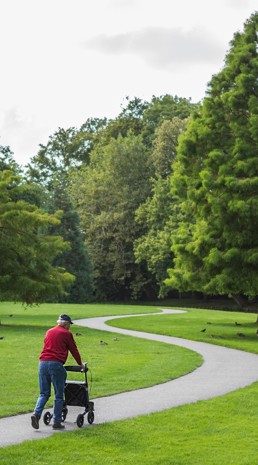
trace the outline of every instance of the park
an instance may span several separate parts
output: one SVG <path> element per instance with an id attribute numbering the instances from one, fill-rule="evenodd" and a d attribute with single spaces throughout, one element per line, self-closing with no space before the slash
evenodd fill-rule
<path id="1" fill-rule="evenodd" d="M 89 118 L 80 128 L 58 129 L 24 168 L 18 165 L 9 146 L 0 146 L 0 352 L 1 356 L 0 403 L 0 461 L 2 465 L 38 464 L 157 465 L 257 465 L 258 387 L 258 238 L 257 234 L 258 220 L 258 62 L 257 45 L 258 13 L 254 13 L 245 23 L 242 32 L 236 32 L 226 55 L 223 69 L 211 78 L 203 102 L 193 103 L 188 99 L 169 95 L 153 96 L 149 103 L 138 98 L 128 99 L 117 118 Z M 95 406 L 95 422 L 78 428 L 71 410 L 64 422 L 65 431 L 54 431 L 41 422 L 37 432 L 31 428 L 30 419 L 38 394 L 38 360 L 46 331 L 56 325 L 58 314 L 70 314 L 75 323 L 71 329 L 78 348 L 89 368 L 89 395 Z M 46 408 L 54 407 L 52 396 Z"/>
<path id="2" fill-rule="evenodd" d="M 3 447 L 1 451 L 1 462 L 17 464 L 22 460 L 26 464 L 38 463 L 47 464 L 51 460 L 57 462 L 95 464 L 122 463 L 137 463 L 198 464 L 232 463 L 247 464 L 256 463 L 257 452 L 256 439 L 257 407 L 255 403 L 258 386 L 257 382 L 222 396 L 178 406 L 158 412 L 118 421 L 111 421 L 117 412 L 108 412 L 109 421 L 99 424 L 87 425 L 79 430 L 70 418 L 72 432 L 53 433 L 50 437 L 38 439 L 37 434 L 33 431 L 35 439 L 15 445 Z M 165 335 L 213 344 L 258 355 L 256 328 L 256 315 L 229 311 L 188 309 L 183 313 L 163 315 L 157 307 L 121 305 L 77 305 L 43 304 L 37 309 L 30 309 L 18 304 L 2 303 L 0 307 L 1 321 L 1 364 L 3 376 L 1 382 L 1 417 L 15 416 L 32 410 L 37 393 L 37 362 L 45 329 L 53 325 L 61 307 L 69 310 L 75 320 L 100 316 L 143 315 L 109 321 L 112 326 Z M 91 398 L 102 397 L 102 408 L 105 412 L 105 398 L 121 392 L 129 392 L 174 380 L 194 371 L 202 365 L 202 358 L 195 351 L 161 343 L 74 325 L 74 334 L 80 334 L 76 340 L 81 351 L 86 357 L 92 372 Z M 99 340 L 105 340 L 108 345 L 100 345 Z M 32 428 L 28 416 L 28 429 Z M 238 336 L 239 328 L 244 336 Z M 115 335 L 119 340 L 113 341 Z"/>

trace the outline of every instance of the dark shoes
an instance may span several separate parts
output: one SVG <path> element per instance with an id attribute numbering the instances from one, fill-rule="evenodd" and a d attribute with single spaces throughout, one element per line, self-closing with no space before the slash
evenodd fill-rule
<path id="1" fill-rule="evenodd" d="M 34 413 L 31 417 L 31 424 L 34 429 L 39 429 L 39 417 Z"/>
<path id="2" fill-rule="evenodd" d="M 34 429 L 39 429 L 39 423 L 40 417 L 34 413 L 31 417 L 31 424 Z M 52 427 L 52 429 L 57 430 L 62 430 L 66 427 L 60 423 L 54 423 Z"/>
<path id="3" fill-rule="evenodd" d="M 65 426 L 60 423 L 54 423 L 52 427 L 52 429 L 59 430 L 61 430 L 65 428 Z"/>

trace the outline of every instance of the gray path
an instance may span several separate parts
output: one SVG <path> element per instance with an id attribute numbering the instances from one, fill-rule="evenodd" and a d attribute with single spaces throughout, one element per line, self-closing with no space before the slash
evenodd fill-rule
<path id="1" fill-rule="evenodd" d="M 258 356 L 247 352 L 222 347 L 206 343 L 192 341 L 178 338 L 116 328 L 105 325 L 106 321 L 116 318 L 123 318 L 129 315 L 118 317 L 90 318 L 76 321 L 77 325 L 86 326 L 90 328 L 98 329 L 166 343 L 181 346 L 197 352 L 203 357 L 204 364 L 193 372 L 178 379 L 152 387 L 121 394 L 95 399 L 95 424 L 128 418 L 159 411 L 181 405 L 212 398 L 249 385 L 258 380 Z M 45 426 L 41 420 L 40 430 L 33 430 L 30 425 L 30 414 L 16 416 L 0 419 L 0 446 L 18 443 L 26 440 L 43 438 L 57 433 L 52 430 L 50 426 Z M 70 407 L 66 423 L 66 432 L 77 428 L 75 421 L 77 414 L 81 411 L 79 407 Z M 163 309 L 163 313 L 181 313 L 181 310 L 169 310 Z M 85 420 L 85 428 L 89 426 Z"/>

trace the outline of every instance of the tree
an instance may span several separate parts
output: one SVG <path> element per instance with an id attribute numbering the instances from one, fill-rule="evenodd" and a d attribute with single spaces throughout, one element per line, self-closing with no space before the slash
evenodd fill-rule
<path id="1" fill-rule="evenodd" d="M 40 149 L 35 157 L 33 157 L 27 168 L 27 175 L 32 181 L 41 183 L 43 185 L 49 190 L 51 190 L 56 178 L 59 179 L 60 177 L 64 178 L 70 166 L 78 162 L 76 154 L 78 149 L 79 153 L 77 138 L 77 130 L 74 128 L 65 129 L 59 128 L 59 130 L 50 137 L 47 145 L 40 144 Z"/>
<path id="2" fill-rule="evenodd" d="M 170 268 L 168 284 L 179 289 L 196 290 L 209 294 L 230 295 L 240 294 L 250 297 L 258 294 L 258 239 L 257 235 L 258 217 L 258 84 L 257 74 L 258 66 L 257 41 L 258 14 L 256 13 L 245 23 L 243 32 L 235 34 L 222 71 L 212 78 L 201 111 L 193 120 L 179 146 L 178 157 L 172 178 L 174 193 L 179 197 L 184 218 L 172 238 L 172 249 L 175 255 L 174 268 Z"/>
<path id="3" fill-rule="evenodd" d="M 11 170 L 17 174 L 21 174 L 21 169 L 14 159 L 13 154 L 9 146 L 4 146 L 0 145 L 0 171 L 9 170 Z"/>
<path id="4" fill-rule="evenodd" d="M 40 149 L 27 166 L 27 176 L 35 182 L 39 182 L 46 187 L 50 191 L 56 179 L 67 179 L 67 174 L 72 168 L 76 168 L 89 161 L 89 155 L 94 145 L 94 141 L 98 133 L 107 123 L 107 119 L 98 119 L 90 118 L 84 123 L 80 129 L 72 128 L 65 129 L 59 128 L 49 139 L 46 145 L 40 144 Z"/>
<path id="5" fill-rule="evenodd" d="M 179 120 L 183 120 L 189 117 L 194 111 L 198 109 L 199 104 L 195 104 L 190 101 L 192 100 L 176 96 L 172 96 L 168 94 L 164 95 L 159 97 L 153 96 L 151 101 L 144 111 L 143 118 L 143 125 L 142 134 L 144 141 L 146 145 L 151 146 L 153 141 L 155 137 L 155 132 L 157 128 L 161 126 L 164 121 L 170 121 L 174 118 L 178 118 Z"/>
<path id="6" fill-rule="evenodd" d="M 60 223 L 51 228 L 51 234 L 63 236 L 61 237 L 70 244 L 70 248 L 57 256 L 53 263 L 56 266 L 64 268 L 75 277 L 75 279 L 67 295 L 59 296 L 58 302 L 77 303 L 84 303 L 92 301 L 94 292 L 93 281 L 93 272 L 92 265 L 89 258 L 88 252 L 85 246 L 82 232 L 80 226 L 80 219 L 78 214 L 75 210 L 62 184 L 55 185 L 55 188 L 53 198 L 53 203 L 54 209 L 61 209 L 63 213 Z"/>
<path id="7" fill-rule="evenodd" d="M 107 126 L 104 130 L 102 134 L 102 138 L 107 142 L 113 138 L 117 138 L 120 136 L 126 137 L 130 131 L 131 134 L 137 135 L 141 133 L 143 126 L 143 118 L 144 112 L 148 106 L 148 103 L 136 97 L 130 101 L 128 97 L 126 99 L 127 105 L 122 107 L 122 110 L 119 114 L 115 119 L 109 121 Z"/>
<path id="8" fill-rule="evenodd" d="M 49 140 L 46 146 L 41 145 L 38 153 L 32 160 L 28 167 L 28 177 L 45 188 L 45 195 L 40 196 L 44 201 L 41 205 L 47 212 L 52 211 L 55 194 L 55 188 L 60 182 L 67 195 L 72 178 L 72 199 L 81 218 L 87 246 L 94 267 L 95 279 L 100 297 L 105 296 L 140 296 L 143 292 L 149 295 L 156 286 L 144 260 L 136 264 L 133 249 L 133 242 L 146 231 L 145 225 L 135 222 L 135 211 L 146 199 L 150 195 L 151 177 L 160 171 L 170 172 L 169 161 L 169 153 L 160 160 L 156 157 L 149 159 L 155 130 L 168 118 L 178 117 L 183 119 L 190 114 L 194 105 L 188 100 L 166 95 L 158 98 L 153 96 L 151 103 L 145 102 L 138 98 L 127 100 L 118 117 L 112 120 L 89 119 L 79 130 L 72 128 L 65 130 L 60 128 Z M 60 228 L 61 233 L 66 238 L 64 229 Z M 137 198 L 133 193 L 136 188 Z"/>
<path id="9" fill-rule="evenodd" d="M 193 104 L 190 99 L 176 97 L 167 94 L 160 97 L 153 96 L 150 102 L 144 101 L 136 97 L 130 101 L 127 96 L 126 103 L 117 117 L 108 121 L 106 126 L 98 132 L 98 137 L 94 140 L 103 145 L 107 145 L 112 139 L 116 139 L 120 136 L 125 137 L 130 133 L 136 135 L 142 135 L 144 144 L 151 149 L 153 140 L 155 137 L 155 130 L 165 121 L 171 120 L 176 117 L 180 119 L 185 119 L 192 113 L 194 109 L 198 108 L 199 104 Z"/>
<path id="10" fill-rule="evenodd" d="M 130 133 L 127 137 L 120 137 L 111 140 L 107 146 L 98 146 L 92 151 L 90 165 L 74 175 L 71 191 L 73 201 L 78 210 L 85 235 L 85 240 L 91 259 L 94 264 L 95 283 L 98 300 L 129 298 L 141 294 L 146 283 L 146 279 L 141 270 L 141 266 L 135 264 L 133 250 L 133 243 L 141 228 L 134 221 L 135 210 L 145 199 L 149 192 L 149 178 L 147 161 L 148 157 L 148 152 L 142 142 L 141 136 L 136 136 Z"/>
<path id="11" fill-rule="evenodd" d="M 37 155 L 33 158 L 32 162 L 28 167 L 28 174 L 30 179 L 37 182 L 41 189 L 41 202 L 40 206 L 48 213 L 52 213 L 56 210 L 63 210 L 63 215 L 59 224 L 50 229 L 50 234 L 61 235 L 65 241 L 70 242 L 70 249 L 66 250 L 55 259 L 54 264 L 63 267 L 75 277 L 75 281 L 71 287 L 69 294 L 62 296 L 58 296 L 58 300 L 60 301 L 81 303 L 91 301 L 93 297 L 92 266 L 84 242 L 82 233 L 80 227 L 80 219 L 71 202 L 68 192 L 69 177 L 70 173 L 74 168 L 76 171 L 83 161 L 86 162 L 92 147 L 95 133 L 106 124 L 106 120 L 90 119 L 78 131 L 73 128 L 66 130 L 61 129 L 52 136 L 46 146 L 42 146 Z"/>
<path id="12" fill-rule="evenodd" d="M 63 241 L 60 236 L 49 236 L 48 227 L 59 224 L 61 215 L 60 211 L 50 215 L 45 213 L 34 205 L 22 199 L 26 188 L 21 179 L 8 170 L 0 171 L 0 254 L 1 258 L 0 279 L 0 290 L 1 298 L 7 298 L 24 301 L 28 304 L 39 302 L 57 295 L 63 295 L 72 283 L 74 278 L 62 268 L 53 266 L 52 261 L 58 254 L 69 248 L 69 244 Z"/>
<path id="13" fill-rule="evenodd" d="M 154 149 L 149 158 L 149 163 L 153 165 L 155 169 L 155 173 L 152 179 L 152 190 L 151 194 L 143 204 L 141 204 L 136 212 L 136 222 L 145 227 L 145 233 L 135 240 L 134 245 L 134 251 L 136 259 L 136 263 L 146 263 L 148 270 L 152 273 L 159 288 L 159 296 L 163 297 L 170 291 L 169 287 L 164 285 L 164 281 L 167 276 L 167 269 L 170 265 L 173 257 L 171 250 L 171 236 L 180 218 L 180 211 L 177 200 L 171 191 L 170 178 L 172 167 L 172 163 L 175 161 L 179 135 L 186 129 L 188 119 L 182 120 L 176 117 L 169 121 L 165 120 L 156 130 L 156 137 L 153 144 Z"/>

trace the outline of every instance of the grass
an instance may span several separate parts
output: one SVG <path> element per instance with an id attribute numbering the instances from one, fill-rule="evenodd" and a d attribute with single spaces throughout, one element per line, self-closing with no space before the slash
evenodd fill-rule
<path id="1" fill-rule="evenodd" d="M 94 398 L 149 386 L 176 378 L 193 370 L 202 363 L 201 356 L 191 351 L 162 343 L 156 343 L 126 336 L 103 332 L 73 325 L 71 328 L 83 359 L 88 362 L 90 370 L 89 375 L 90 397 Z M 58 314 L 67 307 L 51 305 L 47 305 L 34 309 L 25 309 L 20 305 L 12 306 L 3 302 L 0 306 L 0 317 L 1 321 L 0 334 L 4 339 L 0 340 L 1 360 L 1 373 L 5 373 L 0 379 L 0 416 L 2 417 L 33 410 L 38 394 L 37 370 L 39 355 L 43 344 L 44 334 L 48 328 L 55 325 Z M 130 308 L 122 306 L 97 306 L 71 306 L 65 310 L 75 319 L 98 314 L 103 315 L 107 314 L 130 313 Z M 133 310 L 139 312 L 148 311 L 148 307 L 140 308 L 133 307 Z M 80 374 L 72 373 L 70 379 L 82 379 Z M 74 364 L 73 357 L 69 357 L 67 364 Z M 106 340 L 107 345 L 100 345 L 99 340 Z M 52 404 L 51 398 L 48 405 Z M 114 341 L 114 337 L 119 340 Z"/>
<path id="2" fill-rule="evenodd" d="M 56 434 L 44 440 L 27 442 L 19 445 L 7 447 L 1 450 L 1 465 L 17 465 L 21 463 L 31 465 L 55 463 L 60 464 L 111 465 L 148 465 L 258 465 L 257 448 L 258 406 L 257 398 L 258 392 L 258 382 L 253 385 L 218 398 L 200 402 L 133 419 L 94 426 L 68 433 Z M 131 319 L 117 320 L 116 325 L 141 330 L 172 335 L 239 348 L 257 353 L 256 315 L 200 310 L 190 310 L 186 315 L 136 317 Z M 236 333 L 241 331 L 245 336 L 239 337 Z M 205 334 L 200 331 L 205 327 L 207 328 Z M 236 326 L 235 321 L 243 326 Z M 144 345 L 148 342 L 143 340 Z"/>
<path id="3" fill-rule="evenodd" d="M 258 425 L 257 384 L 222 397 L 137 418 L 90 427 L 70 433 L 55 434 L 48 439 L 29 441 L 22 444 L 1 449 L 1 465 L 19 465 L 23 463 L 27 465 L 48 465 L 49 463 L 82 465 L 133 465 L 137 464 L 148 465 L 257 465 L 257 429 Z"/>
<path id="4" fill-rule="evenodd" d="M 257 314 L 245 313 L 229 312 L 213 310 L 188 309 L 186 313 L 170 315 L 152 315 L 148 317 L 140 317 L 117 319 L 112 320 L 109 324 L 116 327 L 131 329 L 172 336 L 215 344 L 256 353 L 258 353 L 258 337 L 257 333 L 258 327 L 256 320 Z"/>

